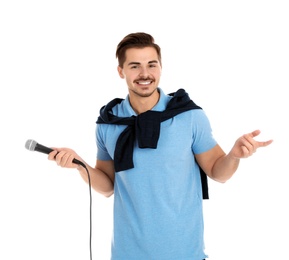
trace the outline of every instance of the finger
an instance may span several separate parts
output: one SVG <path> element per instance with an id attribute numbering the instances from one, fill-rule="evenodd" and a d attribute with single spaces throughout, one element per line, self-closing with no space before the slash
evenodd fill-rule
<path id="1" fill-rule="evenodd" d="M 250 136 L 254 138 L 254 137 L 258 136 L 261 132 L 260 130 L 255 130 L 249 134 Z"/>
<path id="2" fill-rule="evenodd" d="M 56 154 L 57 156 L 58 151 L 54 150 L 53 151 L 49 153 L 48 158 L 50 160 L 55 160 Z"/>
<path id="3" fill-rule="evenodd" d="M 58 165 L 62 165 L 62 163 L 60 162 L 62 162 L 64 155 L 65 157 L 66 151 L 62 150 L 63 151 L 59 151 L 55 156 L 55 160 Z"/>
<path id="4" fill-rule="evenodd" d="M 73 156 L 72 154 L 66 154 L 64 158 L 65 159 L 64 166 L 70 167 L 74 166 L 73 165 L 72 161 L 74 157 Z"/>
<path id="5" fill-rule="evenodd" d="M 252 134 L 246 134 L 246 136 L 245 134 L 241 140 L 243 144 L 244 148 L 245 146 L 246 148 L 247 149 L 249 154 L 253 154 L 251 153 L 255 152 L 256 149 L 254 144 L 255 142 L 251 135 Z"/>
<path id="6" fill-rule="evenodd" d="M 265 147 L 269 145 L 273 142 L 273 140 L 269 140 L 267 141 L 260 141 L 256 143 L 258 143 L 258 147 Z"/>
<path id="7" fill-rule="evenodd" d="M 245 158 L 250 156 L 250 150 L 246 147 L 248 146 L 243 145 L 242 147 L 241 145 L 242 153 L 243 153 L 243 157 Z"/>
<path id="8" fill-rule="evenodd" d="M 69 165 L 69 160 L 70 154 L 69 153 L 65 153 L 62 157 L 60 162 L 60 166 L 63 167 L 65 167 L 68 163 Z"/>

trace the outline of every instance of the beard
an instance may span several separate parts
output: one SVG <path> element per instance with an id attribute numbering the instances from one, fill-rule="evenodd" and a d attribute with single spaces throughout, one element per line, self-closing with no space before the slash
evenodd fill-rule
<path id="1" fill-rule="evenodd" d="M 140 97 L 148 97 L 152 96 L 157 89 L 156 87 L 155 90 L 154 88 L 151 92 L 145 93 L 141 93 L 135 90 L 131 90 L 134 94 Z"/>

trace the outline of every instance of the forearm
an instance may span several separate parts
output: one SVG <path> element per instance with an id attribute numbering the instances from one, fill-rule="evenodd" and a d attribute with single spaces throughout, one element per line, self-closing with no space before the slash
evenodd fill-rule
<path id="1" fill-rule="evenodd" d="M 111 196 L 112 195 L 114 190 L 114 186 L 112 180 L 102 171 L 96 168 L 92 168 L 92 167 L 86 164 L 87 169 L 89 173 L 91 186 L 94 190 L 103 195 L 107 197 Z M 85 168 L 81 166 L 77 168 L 81 176 L 84 180 L 85 182 L 89 183 L 88 174 Z"/>
<path id="2" fill-rule="evenodd" d="M 230 179 L 236 171 L 239 165 L 240 159 L 237 158 L 231 155 L 231 153 L 228 154 L 223 156 L 218 159 L 215 163 L 212 170 L 212 178 L 215 180 L 223 183 Z"/>

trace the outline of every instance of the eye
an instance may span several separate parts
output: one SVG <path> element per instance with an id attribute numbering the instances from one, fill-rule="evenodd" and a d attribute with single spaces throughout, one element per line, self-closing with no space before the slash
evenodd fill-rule
<path id="1" fill-rule="evenodd" d="M 150 68 L 154 68 L 157 67 L 156 64 L 150 64 L 149 66 Z"/>
<path id="2" fill-rule="evenodd" d="M 139 67 L 137 65 L 133 65 L 132 67 L 131 65 L 131 69 L 137 69 Z"/>

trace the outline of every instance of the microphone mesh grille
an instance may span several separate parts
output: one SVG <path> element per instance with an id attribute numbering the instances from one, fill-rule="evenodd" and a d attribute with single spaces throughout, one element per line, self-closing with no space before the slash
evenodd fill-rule
<path id="1" fill-rule="evenodd" d="M 28 140 L 27 140 L 25 144 L 25 148 L 31 151 L 34 151 L 36 146 L 37 142 L 31 139 L 30 139 Z"/>

